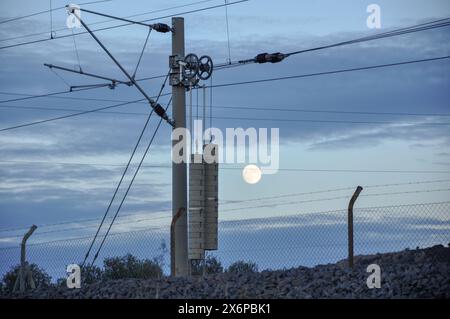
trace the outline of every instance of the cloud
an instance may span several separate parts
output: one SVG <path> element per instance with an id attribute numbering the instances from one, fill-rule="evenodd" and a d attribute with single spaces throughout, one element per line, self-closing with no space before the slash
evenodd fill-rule
<path id="1" fill-rule="evenodd" d="M 2 226 L 10 226 L 25 225 L 34 223 L 39 225 L 55 221 L 85 218 L 87 216 L 100 216 L 106 209 L 124 167 L 100 167 L 81 165 L 50 165 L 46 164 L 38 165 L 23 165 L 0 163 L 0 176 L 2 176 L 2 182 L 0 186 L 0 218 Z M 121 214 L 127 214 L 145 211 L 149 213 L 170 209 L 170 199 L 168 194 L 169 184 L 145 168 L 136 180 L 121 210 Z M 115 212 L 134 171 L 135 166 L 128 173 L 113 205 L 110 214 Z"/>
<path id="2" fill-rule="evenodd" d="M 347 111 L 430 113 L 448 113 L 448 62 L 440 61 L 370 71 L 214 89 L 213 100 L 214 105 L 243 106 L 240 110 L 214 109 L 214 116 L 299 119 L 303 120 L 388 121 L 394 124 L 361 124 L 235 120 L 214 119 L 214 125 L 223 128 L 230 126 L 253 127 L 280 127 L 281 143 L 306 143 L 310 150 L 328 149 L 335 150 L 358 147 L 379 145 L 387 141 L 398 140 L 428 147 L 438 145 L 448 147 L 448 128 L 443 126 L 423 126 L 422 122 L 441 121 L 445 119 L 427 117 L 351 115 L 347 114 L 258 111 L 244 108 L 248 106 Z M 78 165 L 12 165 L 0 164 L 0 208 L 2 225 L 26 225 L 34 221 L 48 221 L 101 215 L 121 174 L 121 167 Z M 112 164 L 126 163 L 145 120 L 145 116 L 97 113 L 0 133 L 0 161 L 34 161 Z M 317 72 L 445 55 L 450 36 L 444 29 L 294 56 L 278 64 L 251 65 L 215 72 L 212 80 L 214 84 Z M 0 75 L 1 91 L 35 94 L 65 90 L 68 86 L 41 64 L 50 63 L 74 67 L 78 64 L 71 37 L 1 51 L 0 65 L 3 71 Z M 276 36 L 264 33 L 256 34 L 249 31 L 241 36 L 237 32 L 233 34 L 233 59 L 248 58 L 262 52 L 280 51 L 287 52 L 359 37 L 360 34 L 345 32 L 321 36 L 299 33 L 295 35 Z M 168 171 L 143 169 L 125 207 L 128 211 L 159 210 L 170 207 L 168 189 Z M 133 72 L 147 30 L 139 30 L 125 33 L 101 32 L 99 36 L 129 71 Z M 87 34 L 76 38 L 79 56 L 84 71 L 124 79 L 121 73 Z M 137 76 L 161 75 L 167 72 L 171 41 L 161 35 L 152 36 Z M 227 57 L 225 37 L 218 36 L 213 26 L 187 45 L 189 51 L 211 55 L 215 62 L 225 61 Z M 0 128 L 61 115 L 66 113 L 50 111 L 0 108 Z M 18 106 L 34 106 L 91 109 L 116 103 L 50 98 L 7 103 Z M 114 90 L 102 89 L 70 94 L 64 96 L 128 100 L 141 98 L 135 87 L 119 87 Z M 164 126 L 160 131 L 146 163 L 170 163 L 170 128 Z M 58 72 L 69 84 L 84 84 L 98 82 L 77 75 Z M 162 81 L 158 79 L 141 83 L 149 94 L 157 94 Z M 138 104 L 121 107 L 115 110 L 125 112 L 148 112 L 148 105 Z M 17 34 L 30 33 L 30 24 L 15 26 Z M 249 15 L 241 24 L 258 23 L 254 15 Z M 43 23 L 35 27 L 36 32 L 49 26 Z M 10 29 L 0 29 L 0 36 L 7 36 Z M 148 141 L 153 130 L 149 130 L 143 140 Z M 2 100 L 16 97 L 2 94 Z M 152 129 L 157 125 L 154 117 L 150 125 Z M 260 21 L 275 23 L 277 18 Z"/>
<path id="3" fill-rule="evenodd" d="M 376 146 L 390 140 L 407 140 L 411 143 L 418 141 L 427 140 L 433 143 L 443 141 L 443 144 L 450 146 L 450 139 L 447 138 L 450 131 L 450 126 L 442 125 L 433 125 L 434 118 L 429 120 L 412 122 L 403 124 L 402 122 L 395 124 L 389 124 L 371 129 L 369 128 L 356 130 L 332 137 L 324 138 L 320 141 L 309 144 L 309 150 L 331 150 L 351 148 L 368 148 Z"/>

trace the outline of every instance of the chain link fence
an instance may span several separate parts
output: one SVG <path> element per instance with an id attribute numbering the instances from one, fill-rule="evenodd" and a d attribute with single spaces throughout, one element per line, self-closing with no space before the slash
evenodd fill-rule
<path id="1" fill-rule="evenodd" d="M 277 269 L 331 263 L 347 258 L 348 249 L 347 234 L 347 209 L 326 212 L 308 213 L 262 218 L 223 220 L 219 221 L 219 250 L 207 253 L 218 258 L 225 268 L 237 260 L 254 261 L 260 269 Z M 355 255 L 380 253 L 427 247 L 438 244 L 447 246 L 450 242 L 450 202 L 362 208 L 354 208 L 354 247 Z M 150 226 L 153 220 L 149 219 L 142 228 L 129 231 L 121 224 L 121 231 L 113 228 L 94 265 L 102 267 L 104 258 L 122 256 L 129 253 L 141 259 L 159 258 L 163 265 L 164 273 L 169 274 L 169 248 L 170 220 L 159 221 L 158 227 Z M 27 260 L 38 265 L 50 275 L 53 281 L 66 277 L 66 265 L 74 263 L 81 263 L 92 239 L 92 235 L 83 237 L 73 235 L 58 239 L 43 241 L 45 229 L 39 237 L 39 227 L 27 245 Z M 2 275 L 20 262 L 20 239 L 16 244 L 0 247 L 0 270 Z M 98 244 L 96 243 L 88 261 L 91 261 Z"/>

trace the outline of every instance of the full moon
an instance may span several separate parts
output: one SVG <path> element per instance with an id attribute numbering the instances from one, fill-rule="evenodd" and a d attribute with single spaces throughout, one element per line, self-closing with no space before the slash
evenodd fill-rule
<path id="1" fill-rule="evenodd" d="M 260 169 L 258 166 L 251 164 L 244 167 L 242 174 L 244 181 L 248 183 L 249 184 L 255 184 L 259 182 L 261 178 L 262 174 Z"/>

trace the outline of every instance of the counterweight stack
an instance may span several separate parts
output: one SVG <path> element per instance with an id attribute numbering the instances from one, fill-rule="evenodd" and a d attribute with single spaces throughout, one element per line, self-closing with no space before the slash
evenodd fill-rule
<path id="1" fill-rule="evenodd" d="M 190 260 L 200 260 L 205 258 L 205 250 L 218 250 L 218 165 L 217 161 L 218 155 L 218 146 L 215 144 L 208 144 L 204 146 L 204 154 L 192 154 L 189 169 L 190 176 L 189 181 L 189 234 L 188 255 Z"/>

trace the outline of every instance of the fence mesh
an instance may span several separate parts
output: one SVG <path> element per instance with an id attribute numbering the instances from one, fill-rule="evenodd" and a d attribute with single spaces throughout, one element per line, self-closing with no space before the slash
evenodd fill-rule
<path id="1" fill-rule="evenodd" d="M 347 209 L 326 212 L 308 213 L 262 218 L 231 220 L 220 220 L 219 225 L 219 250 L 208 253 L 217 257 L 225 267 L 238 260 L 254 261 L 260 269 L 277 269 L 331 263 L 347 258 Z M 407 248 L 426 247 L 438 244 L 448 245 L 450 241 L 450 202 L 364 208 L 354 208 L 354 249 L 356 255 L 399 251 Z M 150 259 L 160 256 L 164 262 L 164 273 L 169 274 L 169 249 L 170 220 L 165 221 L 156 227 L 149 225 L 153 222 L 149 219 L 146 226 L 141 229 L 130 231 L 113 231 L 109 236 L 95 264 L 102 267 L 104 258 L 124 255 L 128 253 L 142 259 L 146 258 Z M 27 260 L 44 269 L 54 280 L 66 277 L 66 265 L 74 263 L 81 263 L 92 239 L 92 235 L 83 237 L 73 235 L 54 240 L 42 241 L 43 235 L 37 236 L 39 230 L 30 238 L 27 248 Z M 19 241 L 13 245 L 4 243 L 0 250 L 0 270 L 2 275 L 20 262 L 20 246 Z"/>

